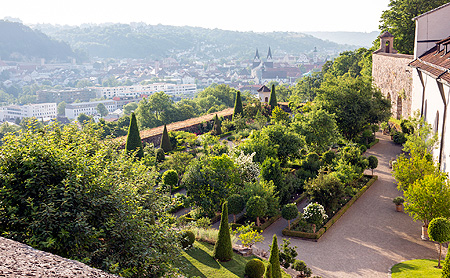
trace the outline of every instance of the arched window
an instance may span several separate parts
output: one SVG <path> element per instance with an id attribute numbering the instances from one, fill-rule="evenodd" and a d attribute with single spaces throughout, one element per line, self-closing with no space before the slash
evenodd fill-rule
<path id="1" fill-rule="evenodd" d="M 397 119 L 401 119 L 402 115 L 402 99 L 399 95 L 397 98 Z"/>
<path id="2" fill-rule="evenodd" d="M 386 41 L 386 46 L 385 51 L 386 53 L 390 53 L 390 41 Z"/>
<path id="3" fill-rule="evenodd" d="M 268 102 L 268 97 L 265 97 L 265 102 Z"/>
<path id="4" fill-rule="evenodd" d="M 434 123 L 434 128 L 433 128 L 435 133 L 439 132 L 438 131 L 439 125 L 439 111 L 436 112 L 436 117 Z"/>

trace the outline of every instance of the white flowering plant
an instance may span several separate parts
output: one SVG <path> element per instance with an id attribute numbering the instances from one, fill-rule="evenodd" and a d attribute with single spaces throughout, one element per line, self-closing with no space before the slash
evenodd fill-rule
<path id="1" fill-rule="evenodd" d="M 303 217 L 306 221 L 307 222 L 314 225 L 319 226 L 323 224 L 324 220 L 328 218 L 328 216 L 325 212 L 325 211 L 324 207 L 316 202 L 317 203 L 311 203 L 306 206 L 303 211 Z"/>
<path id="2" fill-rule="evenodd" d="M 232 159 L 237 168 L 241 178 L 242 182 L 254 182 L 258 180 L 260 173 L 260 167 L 258 163 L 252 161 L 256 153 L 254 152 L 251 154 L 246 154 L 242 151 L 238 154 L 234 148 L 229 155 Z"/>

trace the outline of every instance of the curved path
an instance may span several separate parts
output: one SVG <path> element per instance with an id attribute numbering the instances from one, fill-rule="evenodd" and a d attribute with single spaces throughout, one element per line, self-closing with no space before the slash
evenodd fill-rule
<path id="1" fill-rule="evenodd" d="M 379 178 L 354 204 L 322 237 L 318 242 L 309 241 L 291 238 L 291 246 L 297 246 L 298 255 L 297 259 L 304 260 L 313 271 L 313 275 L 319 275 L 324 278 L 343 277 L 347 278 L 356 277 L 390 277 L 389 271 L 393 265 L 405 260 L 427 258 L 436 259 L 437 253 L 435 245 L 431 242 L 421 240 L 421 222 L 415 222 L 405 213 L 396 212 L 392 199 L 400 194 L 397 189 L 390 171 L 389 160 L 399 154 L 401 149 L 390 141 L 388 136 L 377 133 L 380 142 L 366 152 L 366 155 L 375 155 L 379 161 L 378 168 L 373 171 Z M 280 233 L 287 225 L 287 221 L 281 219 L 264 231 L 265 241 L 256 245 L 258 249 L 268 250 L 273 234 L 277 234 L 279 246 L 285 237 Z"/>

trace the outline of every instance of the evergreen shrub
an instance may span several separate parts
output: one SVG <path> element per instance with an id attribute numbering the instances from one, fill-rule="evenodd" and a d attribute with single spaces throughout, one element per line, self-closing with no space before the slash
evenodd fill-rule
<path id="1" fill-rule="evenodd" d="M 220 261 L 228 261 L 232 259 L 233 253 L 230 232 L 228 222 L 228 213 L 227 202 L 224 202 L 222 208 L 221 221 L 220 223 L 218 239 L 215 245 L 214 250 L 213 257 Z"/>
<path id="2" fill-rule="evenodd" d="M 159 148 L 155 150 L 155 153 L 156 159 L 158 163 L 164 161 L 165 159 L 165 153 L 163 149 L 161 148 Z"/>
<path id="3" fill-rule="evenodd" d="M 248 261 L 245 267 L 245 274 L 250 278 L 261 278 L 265 272 L 265 267 L 263 262 L 259 259 L 253 259 L 249 261 Z"/>
<path id="4" fill-rule="evenodd" d="M 274 234 L 272 243 L 271 247 L 271 251 L 269 259 L 269 263 L 271 264 L 272 268 L 272 277 L 275 278 L 282 278 L 281 271 L 281 267 L 279 257 L 279 251 L 277 242 L 277 238 L 276 234 Z"/>
<path id="5" fill-rule="evenodd" d="M 181 242 L 182 248 L 187 248 L 192 247 L 195 241 L 195 236 L 193 232 L 188 230 L 181 232 Z"/>

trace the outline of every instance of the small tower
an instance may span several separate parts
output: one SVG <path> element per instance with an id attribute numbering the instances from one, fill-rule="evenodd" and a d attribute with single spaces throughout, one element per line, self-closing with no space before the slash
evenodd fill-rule
<path id="1" fill-rule="evenodd" d="M 259 54 L 258 49 L 256 49 L 256 53 L 254 58 L 253 61 L 253 67 L 251 68 L 255 68 L 258 67 L 261 63 L 261 59 Z"/>
<path id="2" fill-rule="evenodd" d="M 273 68 L 273 59 L 271 51 L 271 50 L 270 46 L 268 52 L 267 57 L 267 61 L 265 63 L 265 67 L 268 68 Z"/>
<path id="3" fill-rule="evenodd" d="M 378 52 L 379 53 L 392 53 L 394 54 L 398 52 L 393 48 L 394 36 L 387 31 L 384 32 L 384 33 L 380 35 L 380 48 Z"/>

